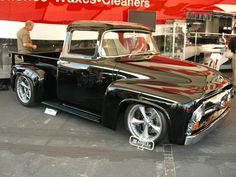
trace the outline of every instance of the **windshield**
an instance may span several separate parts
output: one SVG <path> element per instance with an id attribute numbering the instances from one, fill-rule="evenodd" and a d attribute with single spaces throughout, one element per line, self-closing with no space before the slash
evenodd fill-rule
<path id="1" fill-rule="evenodd" d="M 145 32 L 141 31 L 109 31 L 105 33 L 104 33 L 100 49 L 100 55 L 104 57 L 111 56 L 119 56 L 130 55 L 128 56 L 137 55 L 148 54 L 159 53 L 159 52 L 153 39 L 150 33 Z"/>

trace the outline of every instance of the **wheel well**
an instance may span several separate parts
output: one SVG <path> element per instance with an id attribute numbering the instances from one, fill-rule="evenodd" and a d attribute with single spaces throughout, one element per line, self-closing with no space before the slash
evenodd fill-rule
<path id="1" fill-rule="evenodd" d="M 19 76 L 17 75 L 13 75 L 11 78 L 11 86 L 14 91 L 15 91 L 15 86 L 16 78 Z"/>
<path id="2" fill-rule="evenodd" d="M 126 124 L 123 122 L 125 121 L 124 118 L 125 112 L 129 105 L 135 104 L 137 103 L 138 105 L 138 103 L 151 106 L 153 107 L 159 111 L 163 114 L 166 121 L 167 127 L 167 132 L 166 139 L 167 137 L 169 142 L 169 138 L 171 125 L 170 117 L 169 116 L 165 109 L 160 106 L 149 102 L 138 100 L 127 100 L 122 102 L 121 101 L 117 116 L 116 127 L 114 128 L 117 128 L 118 124 L 122 123 L 122 125 Z"/>
<path id="3" fill-rule="evenodd" d="M 127 108 L 130 104 L 135 103 L 133 102 L 129 101 L 131 102 L 125 102 L 121 104 L 119 108 L 118 113 L 116 116 L 115 128 L 116 130 L 117 126 L 121 126 L 124 127 L 124 115 Z"/>

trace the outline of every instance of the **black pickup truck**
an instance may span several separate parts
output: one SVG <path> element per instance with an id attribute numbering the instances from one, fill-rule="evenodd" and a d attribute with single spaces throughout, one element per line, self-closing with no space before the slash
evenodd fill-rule
<path id="1" fill-rule="evenodd" d="M 229 110 L 228 103 L 234 94 L 233 85 L 219 72 L 199 64 L 159 56 L 158 50 L 151 34 L 151 29 L 141 25 L 131 23 L 119 22 L 80 21 L 68 25 L 66 38 L 61 52 L 41 53 L 36 53 L 29 55 L 25 55 L 15 52 L 11 53 L 13 60 L 16 56 L 24 61 L 13 65 L 11 73 L 12 88 L 14 89 L 19 100 L 24 106 L 33 106 L 40 102 L 50 107 L 65 111 L 93 121 L 98 122 L 107 127 L 115 129 L 119 121 L 124 121 L 125 126 L 131 135 L 144 142 L 149 141 L 159 143 L 166 137 L 172 143 L 189 145 L 196 142 L 214 128 L 225 117 Z"/>

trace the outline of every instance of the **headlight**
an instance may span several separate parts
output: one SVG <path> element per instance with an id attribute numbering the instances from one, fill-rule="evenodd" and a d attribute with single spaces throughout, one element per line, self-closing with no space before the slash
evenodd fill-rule
<path id="1" fill-rule="evenodd" d="M 204 116 L 205 110 L 205 105 L 203 104 L 199 106 L 194 112 L 190 120 L 189 121 L 186 133 L 187 135 L 191 135 L 193 131 L 198 129 L 199 127 L 200 129 L 200 122 L 203 116 Z"/>

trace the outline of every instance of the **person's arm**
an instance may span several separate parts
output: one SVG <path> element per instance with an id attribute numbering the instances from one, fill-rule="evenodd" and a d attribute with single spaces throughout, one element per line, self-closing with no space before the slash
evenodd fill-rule
<path id="1" fill-rule="evenodd" d="M 36 49 L 37 47 L 38 46 L 30 43 L 23 43 L 23 45 L 24 47 L 29 48 Z"/>
<path id="2" fill-rule="evenodd" d="M 22 41 L 23 41 L 23 45 L 25 48 L 29 48 L 36 49 L 37 47 L 38 46 L 33 44 L 29 35 L 29 33 L 25 33 L 23 36 Z"/>

